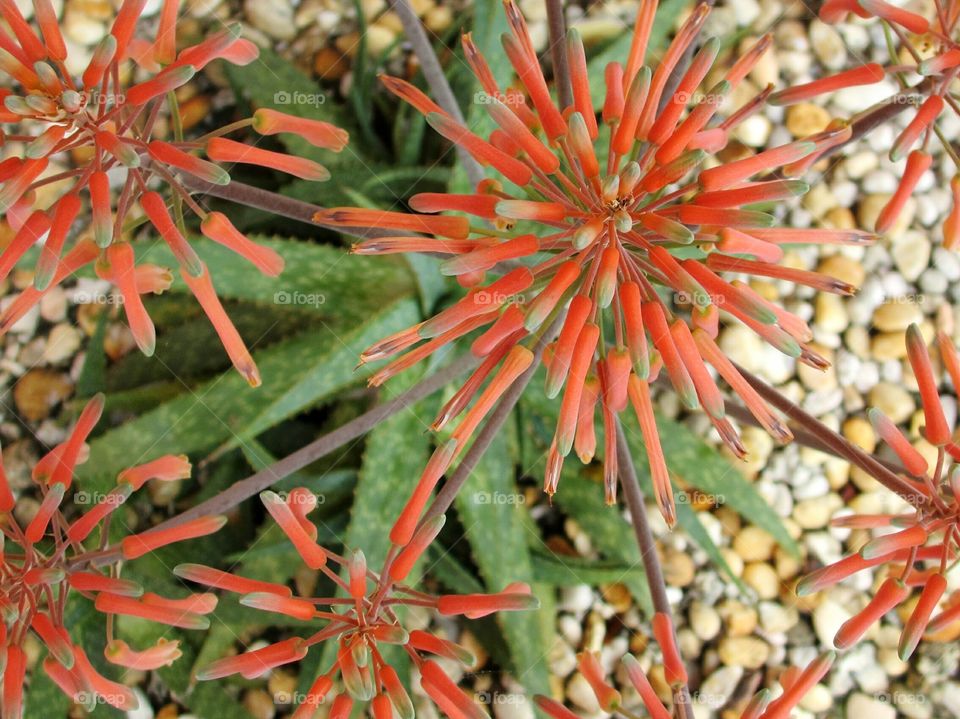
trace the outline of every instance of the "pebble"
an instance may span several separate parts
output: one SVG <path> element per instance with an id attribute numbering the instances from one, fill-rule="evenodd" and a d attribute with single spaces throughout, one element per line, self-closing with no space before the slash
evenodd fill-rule
<path id="1" fill-rule="evenodd" d="M 718 655 L 722 663 L 728 666 L 742 667 L 748 669 L 757 669 L 765 664 L 770 653 L 770 646 L 760 638 L 752 636 L 743 636 L 741 637 L 729 637 L 722 639 L 718 646 Z"/>
<path id="2" fill-rule="evenodd" d="M 907 390 L 900 385 L 885 381 L 879 383 L 869 391 L 867 398 L 869 406 L 875 407 L 897 425 L 906 421 L 912 414 L 916 407 L 914 398 Z"/>
<path id="3" fill-rule="evenodd" d="M 899 298 L 882 303 L 875 311 L 873 317 L 873 323 L 876 328 L 885 332 L 904 331 L 912 324 L 921 322 L 923 315 L 920 306 L 910 298 Z"/>
<path id="4" fill-rule="evenodd" d="M 82 340 L 82 333 L 72 325 L 66 324 L 58 324 L 53 327 L 48 336 L 47 343 L 44 348 L 42 358 L 47 364 L 56 365 L 72 358 L 80 348 Z"/>
<path id="5" fill-rule="evenodd" d="M 772 535 L 760 527 L 751 525 L 742 529 L 733 540 L 733 548 L 744 561 L 749 562 L 765 561 L 771 557 L 775 546 L 775 541 Z"/>
<path id="6" fill-rule="evenodd" d="M 831 120 L 829 113 L 821 106 L 813 103 L 803 102 L 789 107 L 786 113 L 786 126 L 789 132 L 796 138 L 806 137 L 823 130 Z"/>
<path id="7" fill-rule="evenodd" d="M 916 280 L 924 270 L 928 267 L 931 253 L 931 247 L 929 242 L 921 233 L 903 233 L 902 239 L 894 244 L 891 251 L 891 255 L 897 268 L 906 280 L 912 282 Z M 896 229 L 900 222 L 899 219 L 890 233 L 891 237 L 897 237 Z M 903 214 L 907 213 L 906 206 Z"/>
<path id="8" fill-rule="evenodd" d="M 286 0 L 244 0 L 244 12 L 252 25 L 276 40 L 292 40 L 296 34 L 296 25 L 294 19 L 294 10 L 292 4 Z"/>
<path id="9" fill-rule="evenodd" d="M 768 600 L 777 597 L 781 585 L 775 569 L 771 565 L 764 562 L 751 562 L 744 567 L 743 579 L 746 584 L 754 590 L 759 598 Z"/>
<path id="10" fill-rule="evenodd" d="M 690 626 L 698 638 L 706 642 L 715 638 L 719 633 L 721 628 L 722 622 L 720 615 L 714 608 L 701 602 L 692 602 L 689 612 L 689 620 Z"/>
<path id="11" fill-rule="evenodd" d="M 73 386 L 68 377 L 58 372 L 46 369 L 34 369 L 26 373 L 15 385 L 13 391 L 14 401 L 19 412 L 27 419 L 34 422 L 47 418 L 53 408 L 73 393 Z"/>
<path id="12" fill-rule="evenodd" d="M 851 695 L 846 704 L 846 719 L 896 719 L 897 714 L 896 709 L 887 702 L 858 692 Z"/>
<path id="13" fill-rule="evenodd" d="M 813 613 L 813 624 L 818 640 L 825 646 L 832 647 L 834 638 L 841 625 L 851 617 L 852 613 L 838 602 L 828 597 L 817 606 Z"/>
<path id="14" fill-rule="evenodd" d="M 809 33 L 812 48 L 818 59 L 827 69 L 836 70 L 844 68 L 847 60 L 847 44 L 836 29 L 815 18 L 810 24 Z"/>

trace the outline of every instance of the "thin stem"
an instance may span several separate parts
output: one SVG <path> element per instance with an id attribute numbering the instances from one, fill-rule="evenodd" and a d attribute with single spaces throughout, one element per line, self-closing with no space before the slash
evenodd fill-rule
<path id="1" fill-rule="evenodd" d="M 573 105 L 572 86 L 571 87 L 566 40 L 566 21 L 563 0 L 546 0 L 549 38 L 555 85 L 560 109 L 563 110 Z"/>
<path id="2" fill-rule="evenodd" d="M 802 427 L 829 452 L 854 464 L 915 507 L 928 504 L 930 499 L 914 485 L 905 480 L 879 461 L 810 415 L 783 395 L 743 368 L 738 366 L 738 370 L 742 375 L 765 400 L 794 422 Z"/>
<path id="3" fill-rule="evenodd" d="M 507 390 L 457 467 L 451 474 L 421 519 L 421 525 L 430 519 L 446 512 L 452 504 L 456 496 L 494 439 L 499 433 L 533 376 L 542 359 L 543 353 L 553 336 L 563 316 L 562 313 L 553 321 L 545 332 L 541 335 L 534 348 L 534 358 L 530 365 Z"/>
<path id="4" fill-rule="evenodd" d="M 411 6 L 409 0 L 391 0 L 390 4 L 399 17 L 406 36 L 413 48 L 433 97 L 442 109 L 464 126 L 465 120 L 422 23 Z M 477 161 L 459 145 L 454 146 L 470 182 L 475 186 L 484 179 L 485 173 Z"/>
<path id="5" fill-rule="evenodd" d="M 620 481 L 630 514 L 636 539 L 644 566 L 647 583 L 649 587 L 654 608 L 656 612 L 672 616 L 672 612 L 666 592 L 666 587 L 653 536 L 647 517 L 645 501 L 638 479 L 627 439 L 619 419 L 615 421 L 617 434 L 617 453 Z M 674 704 L 684 719 L 693 719 L 689 688 L 685 685 L 674 689 Z"/>
<path id="6" fill-rule="evenodd" d="M 221 514 L 227 512 L 245 500 L 257 494 L 297 471 L 365 434 L 385 420 L 437 391 L 454 379 L 477 365 L 477 359 L 468 353 L 390 401 L 378 405 L 356 418 L 319 438 L 275 463 L 232 485 L 224 491 L 157 525 L 155 529 L 166 529 L 178 526 L 187 521 L 203 516 Z M 119 559 L 119 550 L 113 549 L 96 555 L 97 564 L 106 564 Z"/>

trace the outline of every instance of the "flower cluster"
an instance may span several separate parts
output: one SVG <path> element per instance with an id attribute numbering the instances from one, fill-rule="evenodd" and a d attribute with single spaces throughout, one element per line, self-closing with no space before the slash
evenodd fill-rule
<path id="1" fill-rule="evenodd" d="M 251 579 L 206 566 L 194 564 L 177 566 L 173 571 L 184 579 L 243 595 L 240 599 L 242 605 L 304 621 L 321 620 L 325 626 L 308 636 L 288 638 L 245 653 L 218 660 L 197 672 L 198 679 L 210 680 L 236 674 L 252 680 L 275 667 L 302 660 L 312 646 L 325 641 L 336 641 L 339 650 L 331 668 L 318 675 L 293 715 L 299 719 L 313 716 L 320 705 L 332 698 L 339 677 L 344 691 L 334 696 L 330 716 L 348 717 L 355 701 L 370 702 L 375 717 L 413 718 L 413 705 L 395 670 L 383 658 L 382 645 L 401 645 L 418 666 L 424 691 L 447 716 L 481 719 L 486 713 L 445 674 L 431 656 L 452 659 L 470 668 L 476 660 L 461 646 L 422 630 L 407 631 L 402 625 L 396 609 L 406 606 L 428 607 L 448 616 L 483 617 L 498 611 L 534 609 L 539 605 L 526 584 L 512 584 L 498 594 L 430 595 L 403 584 L 422 554 L 443 526 L 443 515 L 423 525 L 412 542 L 400 553 L 390 553 L 380 574 L 369 570 L 362 551 L 356 550 L 344 557 L 316 544 L 317 528 L 307 517 L 316 505 L 316 496 L 306 488 L 293 489 L 285 498 L 272 491 L 262 492 L 260 500 L 309 568 L 320 571 L 342 592 L 336 597 L 295 597 L 286 585 Z M 335 567 L 344 569 L 343 578 Z"/>
<path id="2" fill-rule="evenodd" d="M 826 0 L 818 12 L 824 22 L 836 24 L 852 13 L 861 18 L 881 19 L 895 36 L 901 50 L 886 67 L 872 61 L 777 93 L 769 97 L 772 103 L 789 104 L 841 89 L 878 83 L 890 76 L 896 76 L 904 93 L 891 101 L 915 106 L 911 120 L 895 139 L 889 153 L 890 160 L 895 162 L 907 157 L 900 185 L 876 219 L 876 232 L 884 233 L 892 227 L 923 174 L 931 167 L 932 157 L 928 150 L 930 143 L 938 133 L 936 122 L 945 109 L 960 111 L 950 89 L 960 70 L 960 45 L 954 37 L 960 10 L 960 4 L 948 1 L 929 6 L 931 18 L 881 0 Z M 960 246 L 960 175 L 955 175 L 950 184 L 953 197 L 953 207 L 943 225 L 943 244 L 952 250 Z M 943 142 L 945 149 L 960 169 L 960 161 L 949 142 Z"/>
<path id="3" fill-rule="evenodd" d="M 790 667 L 780 675 L 781 694 L 773 700 L 769 690 L 765 689 L 756 694 L 740 712 L 739 719 L 789 719 L 791 712 L 801 700 L 828 672 L 835 658 L 834 653 L 830 652 L 817 657 L 806 668 Z M 578 658 L 579 671 L 590 686 L 602 711 L 629 718 L 637 715 L 625 708 L 621 693 L 605 679 L 603 670 L 597 654 L 583 651 Z M 650 719 L 670 719 L 676 715 L 670 712 L 658 695 L 638 660 L 627 653 L 621 661 L 628 680 L 635 690 Z M 671 641 L 665 643 L 662 634 L 657 632 L 657 623 L 668 621 L 666 615 L 657 614 L 654 619 L 654 635 L 663 652 L 664 658 L 665 677 L 674 690 L 686 684 L 687 678 L 675 644 Z M 537 696 L 537 706 L 553 719 L 577 719 L 577 715 L 559 703 L 546 697 Z"/>
<path id="4" fill-rule="evenodd" d="M 433 128 L 509 181 L 483 180 L 472 194 L 418 194 L 411 199 L 412 213 L 337 207 L 317 214 L 317 222 L 345 227 L 376 227 L 388 232 L 355 245 L 356 253 L 430 252 L 449 256 L 440 268 L 467 289 L 466 296 L 430 319 L 387 338 L 362 353 L 362 362 L 394 358 L 370 379 L 375 386 L 467 334 L 481 329 L 470 350 L 484 361 L 444 407 L 432 426 L 437 431 L 464 415 L 430 461 L 392 539 L 403 545 L 435 484 L 463 450 L 480 422 L 513 383 L 532 368 L 537 340 L 550 341 L 545 354 L 547 396 L 562 396 L 558 423 L 547 462 L 545 491 L 554 493 L 565 457 L 573 450 L 585 464 L 596 454 L 595 413 L 603 417 L 606 500 L 615 502 L 617 480 L 616 415 L 633 406 L 647 447 L 657 502 L 670 525 L 675 517 L 670 479 L 657 434 L 649 387 L 662 369 L 688 408 L 702 407 L 725 442 L 738 456 L 745 454 L 709 365 L 745 401 L 760 423 L 782 442 L 791 438 L 789 430 L 765 405 L 715 343 L 721 310 L 749 326 L 767 342 L 800 361 L 822 369 L 827 363 L 806 344 L 813 336 L 804 321 L 763 298 L 741 280 L 722 277 L 728 272 L 790 281 L 845 295 L 855 288 L 831 278 L 778 264 L 785 243 L 867 244 L 873 235 L 855 230 L 773 228 L 774 217 L 755 206 L 793 198 L 808 189 L 804 182 L 786 178 L 800 174 L 820 152 L 850 137 L 850 126 L 838 125 L 811 137 L 721 164 L 716 157 L 740 123 L 763 105 L 769 88 L 721 119 L 720 109 L 767 50 L 771 39 L 766 35 L 736 61 L 714 87 L 699 89 L 719 53 L 719 40 L 707 40 L 684 71 L 678 66 L 697 38 L 710 10 L 705 3 L 694 9 L 653 71 L 643 63 L 657 3 L 641 4 L 627 62 L 608 64 L 602 118 L 609 141 L 604 143 L 593 109 L 582 42 L 573 30 L 568 41 L 573 105 L 559 108 L 552 100 L 523 18 L 513 2 L 505 2 L 511 32 L 501 38 L 520 85 L 502 91 L 469 36 L 462 39 L 467 60 L 490 100 L 486 105 L 497 126 L 486 140 L 468 130 L 413 86 L 397 78 L 385 78 L 387 87 L 425 115 Z M 675 89 L 667 85 L 674 72 L 681 78 Z M 490 379 L 471 408 L 470 401 Z"/>
<path id="5" fill-rule="evenodd" d="M 16 719 L 22 715 L 24 678 L 28 669 L 24 643 L 31 631 L 47 649 L 43 670 L 70 698 L 91 708 L 100 700 L 125 711 L 136 708 L 138 700 L 129 688 L 105 677 L 94 668 L 83 648 L 74 644 L 63 619 L 72 592 L 93 600 L 97 610 L 109 616 L 130 615 L 181 628 L 204 629 L 209 625 L 205 616 L 216 607 L 216 596 L 198 593 L 182 599 L 167 598 L 144 590 L 138 583 L 120 578 L 116 562 L 104 566 L 100 559 L 112 551 L 108 536 L 111 515 L 148 481 L 170 481 L 187 477 L 191 469 L 186 457 L 168 455 L 120 472 L 115 487 L 87 504 L 93 505 L 79 514 L 65 510 L 63 504 L 71 488 L 75 467 L 87 459 L 86 439 L 96 424 L 104 407 L 102 395 L 87 403 L 69 437 L 36 463 L 32 476 L 42 500 L 26 527 L 21 527 L 14 515 L 17 504 L 6 475 L 0 464 L 0 666 L 2 670 L 2 702 L 0 716 Z M 223 526 L 223 517 L 202 517 L 170 529 L 154 529 L 122 538 L 118 554 L 129 561 L 171 543 L 210 534 Z M 137 650 L 113 635 L 113 622 L 108 620 L 105 658 L 112 664 L 145 671 L 169 664 L 180 656 L 178 642 L 162 640 L 153 646 Z M 77 504 L 86 494 L 76 493 Z"/>
<path id="6" fill-rule="evenodd" d="M 947 588 L 947 572 L 954 564 L 960 549 L 960 466 L 948 467 L 950 461 L 960 460 L 960 447 L 954 441 L 943 410 L 930 357 L 918 326 L 912 325 L 907 332 L 908 357 L 919 388 L 925 423 L 922 435 L 937 451 L 936 465 L 931 468 L 927 460 L 889 419 L 876 410 L 871 411 L 870 418 L 879 436 L 893 451 L 901 463 L 903 485 L 897 491 L 912 508 L 908 513 L 893 515 L 853 515 L 837 517 L 832 522 L 836 526 L 869 530 L 880 529 L 884 532 L 867 542 L 858 552 L 815 571 L 801 580 L 797 590 L 800 596 L 821 590 L 863 570 L 885 566 L 888 575 L 867 606 L 839 629 L 834 641 L 836 648 L 847 648 L 855 643 L 886 613 L 907 601 L 915 588 L 919 589 L 919 597 L 906 620 L 900 637 L 899 654 L 904 661 L 911 656 L 926 631 L 936 632 L 960 620 L 960 596 L 951 597 L 940 613 L 935 614 Z M 960 387 L 960 355 L 947 336 L 940 334 L 938 340 L 941 360 L 955 387 Z"/>
<path id="7" fill-rule="evenodd" d="M 22 147 L 22 153 L 0 161 L 0 212 L 16 234 L 0 257 L 0 278 L 5 277 L 33 244 L 42 243 L 33 283 L 0 317 L 0 332 L 7 330 L 51 287 L 92 262 L 98 274 L 114 283 L 123 296 L 125 313 L 137 344 L 148 355 L 154 351 L 155 329 L 142 303 L 141 294 L 163 292 L 173 280 L 168 270 L 150 264 L 136 265 L 130 241 L 146 220 L 175 255 L 182 277 L 210 319 L 235 366 L 254 387 L 260 382 L 257 368 L 218 299 L 208 269 L 188 241 L 185 207 L 199 218 L 202 235 L 237 252 L 266 274 L 277 275 L 283 269 L 282 257 L 245 237 L 222 212 L 207 212 L 190 193 L 197 183 L 228 184 L 231 179 L 224 165 L 247 163 L 275 169 L 309 180 L 326 180 L 330 174 L 318 163 L 230 140 L 224 136 L 247 127 L 264 136 L 292 132 L 319 147 L 340 151 L 348 140 L 345 132 L 326 123 L 299 118 L 262 107 L 251 117 L 192 140 L 183 139 L 175 92 L 215 59 L 243 65 L 257 58 L 257 47 L 241 37 L 239 24 L 230 25 L 193 46 L 176 51 L 177 0 L 164 0 L 156 36 L 152 41 L 134 35 L 145 0 L 123 0 L 113 25 L 78 78 L 69 73 L 67 51 L 51 0 L 33 0 L 38 31 L 25 20 L 14 0 L 1 0 L 0 13 L 13 34 L 0 33 L 0 68 L 7 79 L 0 89 L 0 123 L 6 125 L 4 144 Z M 37 207 L 37 189 L 55 182 L 66 186 L 51 207 Z M 71 249 L 63 250 L 80 217 L 89 218 L 90 232 L 85 229 Z M 148 78 L 126 87 L 121 80 L 133 72 L 131 63 Z M 167 116 L 172 122 L 175 136 L 165 140 L 158 131 Z M 70 169 L 53 171 L 64 164 Z"/>

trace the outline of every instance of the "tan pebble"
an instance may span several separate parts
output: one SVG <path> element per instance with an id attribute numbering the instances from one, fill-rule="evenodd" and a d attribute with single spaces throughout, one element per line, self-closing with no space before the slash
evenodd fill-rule
<path id="1" fill-rule="evenodd" d="M 208 119 L 211 111 L 211 105 L 209 97 L 198 94 L 181 103 L 179 107 L 182 125 L 184 130 L 189 130 Z"/>
<path id="2" fill-rule="evenodd" d="M 275 669 L 270 673 L 267 686 L 268 691 L 274 699 L 275 703 L 289 705 L 294 702 L 294 697 L 298 684 L 298 680 L 296 675 L 290 672 L 279 669 Z"/>
<path id="3" fill-rule="evenodd" d="M 844 334 L 844 343 L 849 350 L 859 358 L 865 360 L 870 358 L 870 348 L 871 344 L 869 332 L 865 327 L 856 325 L 849 328 Z"/>
<path id="4" fill-rule="evenodd" d="M 775 550 L 775 554 L 774 558 L 777 575 L 783 580 L 793 579 L 801 571 L 801 563 L 799 559 L 789 552 L 778 546 Z"/>
<path id="5" fill-rule="evenodd" d="M 916 407 L 913 396 L 900 385 L 888 382 L 880 382 L 868 392 L 868 405 L 876 408 L 896 424 L 900 424 L 908 419 L 914 411 Z"/>
<path id="6" fill-rule="evenodd" d="M 821 293 L 816 296 L 814 319 L 816 325 L 823 330 L 830 333 L 838 334 L 846 329 L 849 325 L 849 318 L 844 299 L 834 294 L 828 293 Z"/>
<path id="7" fill-rule="evenodd" d="M 272 697 L 268 693 L 261 689 L 254 689 L 246 692 L 243 698 L 243 702 L 244 706 L 255 719 L 271 719 L 275 716 L 276 712 Z"/>
<path id="8" fill-rule="evenodd" d="M 129 353 L 135 349 L 136 343 L 131 332 L 126 324 L 115 323 L 111 323 L 107 328 L 104 340 L 104 351 L 110 359 L 115 361 Z"/>
<path id="9" fill-rule="evenodd" d="M 609 584 L 602 587 L 602 597 L 616 612 L 621 613 L 626 612 L 632 605 L 632 597 L 629 589 L 623 583 L 617 582 L 618 583 Z M 665 565 L 665 574 L 669 571 Z"/>
<path id="10" fill-rule="evenodd" d="M 664 579 L 669 586 L 680 587 L 684 587 L 690 584 L 693 580 L 695 573 L 695 569 L 693 561 L 688 553 L 676 551 L 671 551 L 665 555 L 663 563 Z"/>
<path id="11" fill-rule="evenodd" d="M 730 599 L 724 602 L 717 608 L 727 627 L 727 634 L 734 637 L 747 636 L 755 630 L 758 620 L 758 616 L 755 609 L 737 600 Z"/>
<path id="12" fill-rule="evenodd" d="M 809 530 L 820 529 L 826 526 L 833 515 L 839 508 L 843 506 L 843 502 L 837 494 L 830 494 L 825 496 L 802 500 L 794 506 L 792 517 L 802 529 Z"/>
<path id="13" fill-rule="evenodd" d="M 718 635 L 722 627 L 722 620 L 719 613 L 712 607 L 701 602 L 693 602 L 689 611 L 689 620 L 690 626 L 694 633 L 703 641 L 710 641 Z"/>
<path id="14" fill-rule="evenodd" d="M 373 58 L 378 58 L 386 52 L 395 42 L 398 34 L 392 29 L 382 24 L 375 23 L 367 28 L 365 39 L 365 46 L 367 54 Z"/>
<path id="15" fill-rule="evenodd" d="M 82 339 L 82 333 L 74 326 L 64 323 L 53 326 L 49 334 L 47 342 L 43 352 L 43 359 L 47 364 L 56 365 L 73 357 L 80 347 Z"/>
<path id="16" fill-rule="evenodd" d="M 315 74 L 321 79 L 328 80 L 340 80 L 349 69 L 349 63 L 340 52 L 331 47 L 326 47 L 319 50 L 314 57 L 313 69 Z"/>
<path id="17" fill-rule="evenodd" d="M 788 107 L 786 114 L 786 126 L 789 132 L 796 138 L 806 137 L 819 132 L 823 130 L 831 120 L 829 113 L 822 107 L 813 103 L 804 102 Z"/>
<path id="18" fill-rule="evenodd" d="M 729 637 L 722 640 L 719 645 L 718 652 L 721 662 L 728 666 L 737 666 L 749 669 L 758 669 L 765 664 L 769 656 L 770 648 L 761 638 L 749 636 Z"/>
<path id="19" fill-rule="evenodd" d="M 833 697 L 828 687 L 823 684 L 817 684 L 809 690 L 799 702 L 799 706 L 809 712 L 815 714 L 819 714 L 827 711 L 833 706 Z"/>
<path id="20" fill-rule="evenodd" d="M 873 323 L 876 328 L 885 332 L 902 331 L 907 329 L 911 324 L 920 322 L 923 318 L 923 314 L 919 304 L 908 298 L 898 298 L 885 302 L 875 309 L 873 316 Z"/>
<path id="21" fill-rule="evenodd" d="M 906 355 L 905 334 L 903 330 L 896 332 L 882 332 L 873 337 L 871 341 L 871 354 L 873 358 L 880 361 L 897 360 L 903 359 Z"/>
<path id="22" fill-rule="evenodd" d="M 859 262 L 844 255 L 840 254 L 835 254 L 823 259 L 819 264 L 817 271 L 823 274 L 829 275 L 854 286 L 860 286 L 863 282 L 865 278 L 865 271 Z"/>
<path id="23" fill-rule="evenodd" d="M 749 525 L 741 530 L 733 541 L 733 548 L 742 559 L 747 562 L 765 561 L 771 557 L 775 544 L 773 536 L 763 529 L 753 525 Z"/>
<path id="24" fill-rule="evenodd" d="M 780 582 L 775 570 L 772 566 L 764 562 L 751 562 L 744 567 L 743 581 L 755 591 L 760 599 L 775 599 L 779 594 Z"/>
<path id="25" fill-rule="evenodd" d="M 742 520 L 740 514 L 730 506 L 726 505 L 722 505 L 716 509 L 714 515 L 720 523 L 723 530 L 726 535 L 733 537 L 737 536 L 740 532 Z"/>
<path id="26" fill-rule="evenodd" d="M 444 32 L 453 23 L 453 15 L 452 11 L 448 5 L 433 7 L 426 15 L 424 19 L 424 23 L 431 32 L 438 33 Z"/>
<path id="27" fill-rule="evenodd" d="M 67 376 L 61 373 L 45 369 L 35 369 L 28 372 L 19 379 L 13 389 L 14 401 L 19 412 L 29 421 L 35 422 L 46 418 L 54 407 L 67 398 L 73 393 L 73 385 Z"/>
<path id="28" fill-rule="evenodd" d="M 733 575 L 739 577 L 742 575 L 744 564 L 743 560 L 730 548 L 725 547 L 720 548 L 720 552 L 724 559 L 727 563 Z"/>
<path id="29" fill-rule="evenodd" d="M 844 230 L 858 229 L 856 218 L 851 210 L 846 207 L 837 206 L 830 209 L 823 218 L 823 224 L 827 227 Z"/>
<path id="30" fill-rule="evenodd" d="M 838 490 L 846 484 L 849 479 L 850 473 L 850 464 L 845 460 L 834 457 L 828 457 L 824 464 L 824 470 L 828 480 L 831 489 Z"/>
<path id="31" fill-rule="evenodd" d="M 67 301 L 66 294 L 61 286 L 57 285 L 47 290 L 40 302 L 40 316 L 45 320 L 49 322 L 60 322 L 66 317 Z"/>
<path id="32" fill-rule="evenodd" d="M 843 433 L 844 437 L 871 455 L 877 446 L 877 437 L 873 427 L 869 420 L 861 416 L 855 416 L 847 419 L 843 425 Z"/>
<path id="33" fill-rule="evenodd" d="M 818 183 L 813 185 L 803 198 L 802 202 L 804 207 L 808 209 L 815 217 L 820 218 L 837 206 L 837 201 L 835 196 L 825 183 Z"/>

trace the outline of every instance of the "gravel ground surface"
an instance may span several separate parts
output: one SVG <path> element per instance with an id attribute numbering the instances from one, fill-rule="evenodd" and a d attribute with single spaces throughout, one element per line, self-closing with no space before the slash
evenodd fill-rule
<path id="1" fill-rule="evenodd" d="M 906 507 L 874 480 L 825 454 L 794 445 L 778 448 L 761 429 L 741 429 L 751 458 L 735 467 L 757 486 L 796 537 L 805 555 L 798 561 L 776 546 L 772 537 L 721 504 L 703 512 L 701 519 L 735 571 L 755 596 L 745 596 L 681 533 L 669 533 L 652 508 L 671 599 L 675 604 L 682 653 L 695 667 L 692 677 L 697 719 L 737 717 L 730 707 L 773 679 L 788 664 L 804 665 L 831 642 L 837 627 L 866 603 L 882 577 L 862 573 L 838 587 L 798 601 L 792 587 L 805 569 L 833 561 L 864 542 L 862 533 L 828 526 L 837 511 L 895 512 Z M 955 168 L 935 142 L 933 171 L 927 171 L 892 232 L 871 248 L 805 248 L 789 252 L 786 265 L 822 271 L 862 287 L 854 298 L 820 295 L 779 282 L 751 282 L 753 288 L 810 321 L 818 351 L 833 362 L 825 373 L 794 363 L 741 326 L 727 326 L 720 340 L 728 354 L 859 446 L 872 451 L 878 443 L 865 411 L 875 405 L 904 428 L 921 452 L 937 456 L 917 433 L 921 418 L 915 382 L 905 361 L 904 330 L 916 321 L 930 338 L 937 329 L 958 338 L 954 313 L 960 298 L 960 255 L 940 249 L 940 225 L 950 205 L 948 182 Z M 56 288 L 1 341 L 0 385 L 5 412 L 0 428 L 4 460 L 14 484 L 25 485 L 40 442 L 50 446 L 64 438 L 56 411 L 72 392 L 100 311 L 116 313 L 105 284 L 87 280 L 67 289 Z M 839 659 L 827 680 L 803 699 L 801 717 L 845 716 L 851 719 L 938 718 L 960 715 L 959 650 L 953 635 L 923 644 L 909 665 L 896 657 L 901 617 L 894 613 Z M 706 31 L 742 46 L 772 29 L 775 48 L 736 91 L 737 105 L 770 82 L 782 86 L 804 82 L 857 61 L 887 60 L 881 28 L 855 22 L 838 29 L 822 24 L 805 4 L 774 0 L 720 0 Z M 345 0 L 186 0 L 185 34 L 219 21 L 242 19 L 252 40 L 279 50 L 331 86 L 350 83 L 350 61 L 360 48 L 355 5 Z M 657 649 L 649 647 L 630 594 L 623 585 L 609 585 L 601 593 L 585 585 L 565 589 L 559 599 L 558 640 L 548 662 L 569 703 L 588 717 L 601 716 L 589 686 L 576 670 L 576 652 L 597 649 L 612 672 L 625 650 L 635 652 L 664 690 Z M 900 169 L 885 157 L 897 130 L 889 125 L 814 167 L 810 193 L 794 206 L 782 208 L 783 222 L 791 226 L 869 227 L 897 184 Z M 769 106 L 740 127 L 736 140 L 748 149 L 775 145 L 821 130 L 832 118 L 847 117 L 896 92 L 893 82 L 839 92 L 827 102 L 803 103 L 786 109 Z M 67 0 L 62 22 L 73 62 L 82 67 L 113 16 L 111 0 Z M 636 11 L 635 2 L 610 2 L 572 8 L 570 15 L 589 43 L 617 36 Z M 367 26 L 365 50 L 376 58 L 391 46 L 397 63 L 408 59 L 398 20 L 382 0 L 361 0 Z M 525 719 L 533 714 L 516 680 L 484 673 L 481 666 L 475 689 L 499 698 L 490 706 L 498 719 Z M 280 670 L 243 697 L 253 715 L 267 719 L 283 711 L 297 678 Z M 451 27 L 459 5 L 418 0 L 414 5 L 431 32 L 442 34 Z M 118 317 L 107 326 L 107 353 L 113 359 L 132 350 L 132 338 Z M 545 9 L 541 0 L 522 0 L 521 5 L 542 48 L 546 41 Z M 588 537 L 570 520 L 557 541 L 586 557 L 592 553 Z M 198 119 L 224 98 L 215 92 L 185 98 L 188 111 Z M 948 140 L 960 136 L 960 120 L 945 113 L 941 127 Z M 691 415 L 684 420 L 720 445 L 705 417 Z M 680 416 L 676 396 L 665 393 L 658 399 L 666 415 Z M 140 711 L 140 716 L 176 717 L 179 711 L 174 705 Z M 14 273 L 0 295 L 29 284 L 29 275 Z M 637 701 L 627 682 L 617 677 L 629 706 Z M 948 421 L 956 420 L 956 401 L 946 398 Z M 430 704 L 421 702 L 421 716 L 435 716 Z M 459 640 L 475 646 L 469 634 Z M 955 574 L 950 589 L 960 588 Z"/>

